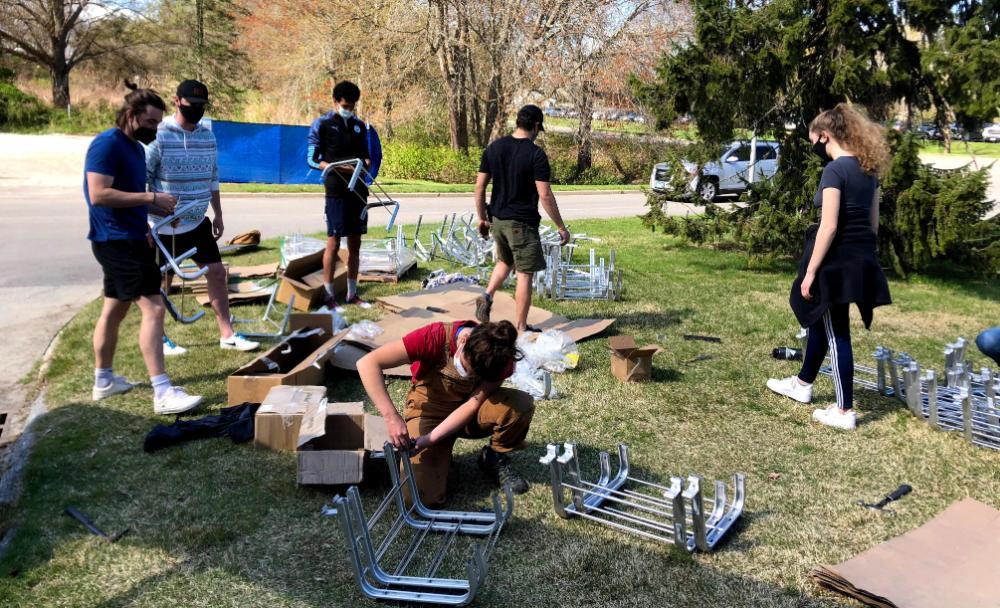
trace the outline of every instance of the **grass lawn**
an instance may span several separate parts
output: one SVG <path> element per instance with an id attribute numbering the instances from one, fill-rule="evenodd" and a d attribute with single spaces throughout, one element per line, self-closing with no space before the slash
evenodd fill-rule
<path id="1" fill-rule="evenodd" d="M 473 193 L 475 184 L 448 184 L 423 180 L 400 180 L 386 179 L 378 182 L 387 192 L 396 194 L 409 193 Z M 323 187 L 318 184 L 269 184 L 247 183 L 223 183 L 221 187 L 222 192 L 245 193 L 296 193 L 301 192 L 316 193 L 323 192 Z M 644 185 L 580 185 L 576 184 L 564 185 L 557 184 L 552 186 L 553 190 L 557 192 L 564 192 L 594 190 L 640 190 Z"/>
<path id="2" fill-rule="evenodd" d="M 772 360 L 771 348 L 793 344 L 797 325 L 786 303 L 793 265 L 750 272 L 744 254 L 691 248 L 643 229 L 637 219 L 577 222 L 574 228 L 602 238 L 601 251 L 613 246 L 626 273 L 625 301 L 543 304 L 570 317 L 605 315 L 618 318 L 611 331 L 635 335 L 640 344 L 658 340 L 667 350 L 654 359 L 653 383 L 625 385 L 611 376 L 605 336 L 582 344 L 580 368 L 555 377 L 561 399 L 539 402 L 527 446 L 514 460 L 532 483 L 492 556 L 489 577 L 476 602 L 480 606 L 556 606 L 803 607 L 853 605 L 816 587 L 806 576 L 812 565 L 836 563 L 923 524 L 953 501 L 970 496 L 1000 508 L 1000 453 L 970 446 L 958 436 L 934 432 L 894 401 L 860 390 L 860 426 L 854 434 L 819 427 L 810 421 L 811 408 L 770 394 L 763 386 L 767 377 L 795 374 L 797 363 Z M 4 606 L 120 606 L 291 607 L 370 606 L 355 586 L 337 523 L 319 513 L 336 489 L 297 487 L 294 455 L 265 451 L 219 439 L 198 441 L 149 455 L 142 451 L 143 436 L 156 424 L 171 420 L 153 414 L 149 386 L 94 404 L 88 395 L 92 384 L 90 337 L 99 307 L 96 301 L 82 310 L 65 330 L 47 376 L 50 413 L 38 422 L 36 445 L 26 471 L 24 496 L 12 516 L 21 527 L 0 564 L 0 597 Z M 726 480 L 737 470 L 748 474 L 744 520 L 715 553 L 693 555 L 579 520 L 562 520 L 553 513 L 547 470 L 537 463 L 547 442 L 578 441 L 587 477 L 597 472 L 597 451 L 628 442 L 639 476 L 699 475 Z M 917 278 L 891 282 L 895 305 L 878 310 L 871 333 L 854 321 L 856 354 L 862 362 L 878 343 L 908 352 L 924 363 L 941 361 L 941 345 L 960 335 L 970 338 L 1000 316 L 1000 283 Z M 208 319 L 184 327 L 168 321 L 168 335 L 192 351 L 167 363 L 174 381 L 206 397 L 210 412 L 226 402 L 225 376 L 254 355 L 217 350 L 215 324 Z M 488 504 L 489 487 L 481 480 L 473 458 L 482 442 L 458 441 L 452 483 L 454 508 L 479 508 Z M 135 341 L 139 315 L 133 311 L 123 326 L 116 371 L 141 380 L 145 373 Z M 83 510 L 105 531 L 132 530 L 115 545 L 102 544 L 61 512 L 70 504 Z M 877 499 L 904 481 L 915 488 L 889 516 L 858 508 L 856 499 Z M 330 401 L 364 399 L 356 376 L 329 372 Z M 365 285 L 367 297 L 417 288 L 427 266 L 401 285 Z M 274 243 L 258 252 L 229 258 L 236 265 L 276 259 Z M 385 485 L 377 480 L 361 487 L 370 513 Z M 825 377 L 816 384 L 818 403 L 833 401 L 833 387 Z M 682 340 L 685 333 L 720 336 L 721 344 Z M 398 401 L 407 383 L 393 380 L 389 389 Z M 702 353 L 713 358 L 684 364 Z"/>
<path id="3" fill-rule="evenodd" d="M 962 142 L 958 141 L 952 143 L 951 150 L 951 154 L 962 155 L 973 155 L 1000 158 L 1000 143 L 976 142 Z M 921 143 L 921 150 L 929 153 L 944 154 L 944 148 L 942 142 L 930 141 L 925 141 Z"/>

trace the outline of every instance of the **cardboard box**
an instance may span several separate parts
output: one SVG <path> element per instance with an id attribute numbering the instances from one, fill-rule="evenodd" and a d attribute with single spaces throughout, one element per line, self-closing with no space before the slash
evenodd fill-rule
<path id="1" fill-rule="evenodd" d="M 280 385 L 323 385 L 326 359 L 329 355 L 329 346 L 340 338 L 331 334 L 332 319 L 325 327 L 313 327 L 298 336 L 290 336 L 236 371 L 227 378 L 228 400 L 230 405 L 246 402 L 262 403 L 272 387 Z M 329 319 L 330 315 L 316 315 Z"/>
<path id="2" fill-rule="evenodd" d="M 364 413 L 362 403 L 314 404 L 308 408 L 302 419 L 297 444 L 298 457 L 297 480 L 300 485 L 336 485 L 360 483 L 364 476 L 364 467 L 367 454 L 372 451 L 381 451 L 388 438 L 387 428 L 382 417 Z"/>
<path id="3" fill-rule="evenodd" d="M 634 337 L 629 335 L 609 337 L 609 344 L 611 351 L 611 368 L 614 376 L 625 382 L 635 382 L 650 381 L 652 373 L 652 357 L 664 349 L 654 344 L 638 348 Z"/>
<path id="4" fill-rule="evenodd" d="M 290 261 L 281 276 L 276 300 L 287 305 L 294 294 L 293 306 L 296 310 L 307 311 L 320 306 L 325 298 L 323 275 L 323 250 Z M 334 281 L 335 294 L 339 297 L 345 296 L 347 287 L 347 248 L 340 248 L 338 256 L 338 263 L 335 270 Z"/>
<path id="5" fill-rule="evenodd" d="M 301 386 L 279 385 L 271 388 L 255 415 L 254 445 L 278 451 L 296 451 L 301 420 L 308 407 L 326 402 L 326 386 Z"/>

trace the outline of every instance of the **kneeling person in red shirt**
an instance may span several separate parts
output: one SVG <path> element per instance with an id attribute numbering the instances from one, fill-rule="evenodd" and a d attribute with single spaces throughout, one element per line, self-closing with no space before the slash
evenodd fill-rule
<path id="1" fill-rule="evenodd" d="M 366 391 L 386 421 L 391 441 L 396 448 L 410 450 L 414 476 L 423 502 L 431 506 L 441 505 L 446 499 L 447 479 L 454 441 L 458 438 L 476 439 L 490 437 L 490 443 L 480 451 L 478 462 L 481 470 L 499 484 L 509 484 L 514 492 L 521 494 L 527 491 L 528 483 L 510 464 L 506 454 L 523 446 L 534 411 L 533 397 L 523 391 L 500 387 L 504 380 L 513 374 L 515 363 L 521 356 L 516 346 L 517 331 L 508 321 L 478 325 L 472 321 L 449 323 L 433 323 L 379 348 L 359 360 L 357 367 Z M 412 382 L 401 417 L 386 390 L 384 371 L 407 363 L 411 365 Z"/>

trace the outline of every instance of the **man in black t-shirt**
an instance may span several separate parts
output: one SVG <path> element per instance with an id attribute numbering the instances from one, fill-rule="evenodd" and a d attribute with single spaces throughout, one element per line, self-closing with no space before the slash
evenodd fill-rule
<path id="1" fill-rule="evenodd" d="M 539 202 L 559 230 L 562 245 L 569 241 L 569 233 L 563 222 L 550 184 L 551 172 L 546 153 L 533 142 L 543 129 L 543 113 L 536 105 L 526 105 L 517 112 L 515 133 L 492 142 L 483 153 L 476 184 L 475 197 L 481 235 L 492 234 L 495 241 L 497 262 L 485 294 L 477 300 L 476 316 L 481 323 L 489 322 L 493 296 L 513 269 L 517 273 L 516 302 L 516 328 L 520 333 L 528 329 L 527 317 L 532 295 L 532 275 L 547 268 L 539 236 Z M 486 203 L 486 186 L 492 179 L 493 185 L 489 206 Z"/>

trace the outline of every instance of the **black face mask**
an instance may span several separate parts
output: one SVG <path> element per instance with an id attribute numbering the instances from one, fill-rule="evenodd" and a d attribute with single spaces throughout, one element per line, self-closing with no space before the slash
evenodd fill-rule
<path id="1" fill-rule="evenodd" d="M 156 139 L 157 130 L 146 127 L 138 127 L 133 133 L 133 137 L 138 141 L 144 144 L 148 145 Z"/>
<path id="2" fill-rule="evenodd" d="M 197 124 L 201 120 L 205 113 L 205 106 L 202 104 L 194 104 L 189 106 L 183 105 L 178 106 L 178 108 L 185 121 L 193 124 Z"/>
<path id="3" fill-rule="evenodd" d="M 821 159 L 821 163 L 825 165 L 834 159 L 828 154 L 827 149 L 827 143 L 817 140 L 812 149 L 817 156 Z"/>

